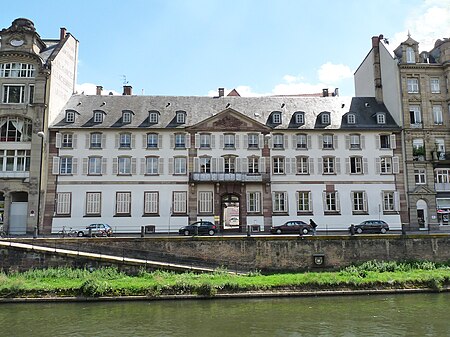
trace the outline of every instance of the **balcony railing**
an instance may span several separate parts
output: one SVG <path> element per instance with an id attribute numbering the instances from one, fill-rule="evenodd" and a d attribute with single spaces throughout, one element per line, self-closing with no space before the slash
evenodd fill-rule
<path id="1" fill-rule="evenodd" d="M 434 161 L 450 161 L 450 152 L 434 151 L 432 153 L 432 157 Z"/>
<path id="2" fill-rule="evenodd" d="M 28 178 L 29 176 L 29 172 L 27 171 L 1 171 L 0 174 L 0 178 L 5 178 L 9 179 L 20 178 L 18 179 Z"/>
<path id="3" fill-rule="evenodd" d="M 435 183 L 435 188 L 436 192 L 450 192 L 450 183 Z"/>
<path id="4" fill-rule="evenodd" d="M 246 173 L 242 172 L 236 173 L 222 173 L 224 172 L 209 173 L 195 172 L 190 174 L 189 178 L 191 182 L 269 182 L 269 175 L 265 173 Z"/>

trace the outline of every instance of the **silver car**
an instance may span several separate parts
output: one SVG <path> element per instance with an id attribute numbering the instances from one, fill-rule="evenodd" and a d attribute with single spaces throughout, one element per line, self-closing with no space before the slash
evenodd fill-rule
<path id="1" fill-rule="evenodd" d="M 85 228 L 86 229 L 78 230 L 77 236 L 78 234 L 78 237 L 89 236 L 97 236 L 95 237 L 102 236 L 112 236 L 112 227 L 107 224 L 90 224 L 90 225 Z"/>

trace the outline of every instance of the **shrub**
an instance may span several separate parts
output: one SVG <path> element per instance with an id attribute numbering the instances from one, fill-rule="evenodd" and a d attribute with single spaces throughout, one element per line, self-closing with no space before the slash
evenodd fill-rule
<path id="1" fill-rule="evenodd" d="M 108 282 L 91 278 L 83 282 L 83 283 L 80 288 L 81 294 L 85 296 L 92 297 L 96 297 L 103 296 L 112 291 L 112 289 Z"/>

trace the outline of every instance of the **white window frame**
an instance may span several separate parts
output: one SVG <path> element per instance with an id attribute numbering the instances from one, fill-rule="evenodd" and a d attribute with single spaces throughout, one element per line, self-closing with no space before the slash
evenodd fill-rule
<path id="1" fill-rule="evenodd" d="M 199 143 L 200 141 L 199 148 L 202 149 L 211 149 L 211 134 L 207 133 L 201 133 L 199 136 Z"/>
<path id="2" fill-rule="evenodd" d="M 183 112 L 177 112 L 176 115 L 176 123 L 179 124 L 184 124 L 186 119 L 186 114 Z"/>
<path id="3" fill-rule="evenodd" d="M 425 185 L 426 183 L 426 169 L 422 168 L 415 168 L 414 171 L 415 184 L 418 185 Z"/>
<path id="4" fill-rule="evenodd" d="M 393 191 L 383 191 L 383 212 L 391 212 L 396 211 L 396 203 L 395 192 Z"/>
<path id="5" fill-rule="evenodd" d="M 70 192 L 58 192 L 56 198 L 56 207 L 55 211 L 56 215 L 61 216 L 70 216 L 71 214 L 71 201 L 72 193 Z"/>
<path id="6" fill-rule="evenodd" d="M 296 148 L 299 149 L 308 149 L 308 136 L 305 134 L 297 134 L 296 137 Z"/>
<path id="7" fill-rule="evenodd" d="M 144 194 L 144 214 L 147 215 L 158 215 L 159 213 L 159 192 L 155 191 L 145 191 Z"/>
<path id="8" fill-rule="evenodd" d="M 436 77 L 432 77 L 431 79 L 430 77 L 430 87 L 431 93 L 440 93 L 440 79 Z"/>
<path id="9" fill-rule="evenodd" d="M 386 115 L 383 113 L 378 113 L 376 116 L 377 120 L 377 124 L 385 124 L 386 122 Z"/>
<path id="10" fill-rule="evenodd" d="M 415 63 L 415 52 L 413 48 L 411 47 L 407 47 L 406 50 L 406 63 Z"/>
<path id="11" fill-rule="evenodd" d="M 287 213 L 288 211 L 288 202 L 287 198 L 288 198 L 287 192 L 274 191 L 273 194 L 273 213 Z"/>
<path id="12" fill-rule="evenodd" d="M 102 133 L 98 132 L 94 132 L 89 135 L 89 144 L 91 149 L 99 149 L 103 148 L 102 139 L 103 136 Z"/>
<path id="13" fill-rule="evenodd" d="M 362 212 L 367 213 L 368 208 L 367 201 L 367 193 L 364 191 L 352 191 L 351 193 L 352 211 L 355 213 L 360 213 Z"/>
<path id="14" fill-rule="evenodd" d="M 281 124 L 281 113 L 277 112 L 272 114 L 272 120 L 273 124 Z"/>
<path id="15" fill-rule="evenodd" d="M 261 213 L 261 192 L 247 192 L 247 212 L 250 213 Z"/>
<path id="16" fill-rule="evenodd" d="M 186 134 L 182 133 L 176 133 L 175 136 L 175 149 L 186 149 Z"/>
<path id="17" fill-rule="evenodd" d="M 304 113 L 299 112 L 295 114 L 295 123 L 298 124 L 304 124 Z"/>
<path id="18" fill-rule="evenodd" d="M 450 169 L 435 169 L 435 178 L 437 183 L 450 183 Z"/>
<path id="19" fill-rule="evenodd" d="M 103 192 L 86 192 L 86 208 L 85 212 L 86 216 L 100 216 L 101 214 L 102 193 Z"/>
<path id="20" fill-rule="evenodd" d="M 102 173 L 102 157 L 98 156 L 90 156 L 88 159 L 88 175 L 101 175 Z"/>
<path id="21" fill-rule="evenodd" d="M 411 119 L 410 121 L 412 125 L 422 124 L 422 120 L 421 109 L 420 105 L 409 105 L 410 119 L 412 115 L 414 119 L 414 120 Z"/>
<path id="22" fill-rule="evenodd" d="M 187 158 L 185 157 L 174 157 L 174 175 L 186 175 L 187 173 Z"/>
<path id="23" fill-rule="evenodd" d="M 0 64 L 0 77 L 5 78 L 31 78 L 35 77 L 35 68 L 33 64 L 32 64 L 12 62 L 10 63 L 4 63 Z"/>
<path id="24" fill-rule="evenodd" d="M 73 148 L 73 134 L 69 133 L 63 133 L 62 136 L 61 143 L 61 147 L 66 149 L 70 149 Z"/>
<path id="25" fill-rule="evenodd" d="M 380 157 L 380 166 L 379 170 L 381 174 L 392 174 L 393 172 L 393 161 L 392 157 L 386 156 L 382 156 L 384 157 Z"/>
<path id="26" fill-rule="evenodd" d="M 327 213 L 333 213 L 340 212 L 339 192 L 335 191 L 325 191 L 324 194 L 324 200 L 323 198 L 324 204 L 324 212 Z"/>
<path id="27" fill-rule="evenodd" d="M 60 165 L 59 174 L 62 175 L 72 175 L 73 173 L 73 157 L 71 156 L 61 156 L 59 161 Z"/>
<path id="28" fill-rule="evenodd" d="M 296 192 L 297 202 L 297 212 L 312 212 L 312 204 L 311 191 L 298 191 Z"/>
<path id="29" fill-rule="evenodd" d="M 440 105 L 433 105 L 432 107 L 434 124 L 437 125 L 442 125 L 443 123 L 443 113 L 442 106 Z"/>
<path id="30" fill-rule="evenodd" d="M 211 157 L 200 157 L 199 160 L 199 164 L 200 172 L 203 173 L 211 173 Z"/>
<path id="31" fill-rule="evenodd" d="M 115 215 L 118 216 L 131 216 L 131 192 L 116 192 L 116 198 Z"/>
<path id="32" fill-rule="evenodd" d="M 296 159 L 296 174 L 305 175 L 309 174 L 309 165 L 310 167 L 309 157 L 307 156 L 297 156 Z"/>
<path id="33" fill-rule="evenodd" d="M 235 134 L 227 133 L 228 134 L 224 134 L 224 149 L 235 149 L 236 147 L 236 136 Z"/>
<path id="34" fill-rule="evenodd" d="M 149 149 L 155 149 L 159 147 L 159 143 L 158 145 L 159 139 L 159 135 L 156 133 L 148 133 L 146 139 L 146 148 Z"/>
<path id="35" fill-rule="evenodd" d="M 148 175 L 158 175 L 159 173 L 159 157 L 153 156 L 147 156 L 145 162 L 145 174 Z"/>
<path id="36" fill-rule="evenodd" d="M 68 123 L 73 123 L 75 120 L 75 112 L 73 111 L 66 111 L 65 121 Z"/>
<path id="37" fill-rule="evenodd" d="M 224 161 L 224 173 L 235 173 L 236 171 L 236 157 L 234 156 L 225 156 L 223 157 Z"/>
<path id="38" fill-rule="evenodd" d="M 324 175 L 335 174 L 336 172 L 336 158 L 331 156 L 324 156 L 322 159 L 322 172 Z"/>
<path id="39" fill-rule="evenodd" d="M 259 134 L 254 133 L 250 133 L 249 135 L 248 133 L 248 149 L 259 149 Z"/>
<path id="40" fill-rule="evenodd" d="M 124 111 L 122 115 L 122 123 L 127 123 L 125 124 L 131 123 L 131 112 L 127 111 Z"/>
<path id="41" fill-rule="evenodd" d="M 253 174 L 261 173 L 259 171 L 259 162 L 260 158 L 255 156 L 250 156 L 252 157 L 248 157 L 248 173 Z"/>
<path id="42" fill-rule="evenodd" d="M 328 150 L 333 149 L 334 149 L 334 136 L 331 134 L 324 134 L 322 137 L 322 149 Z"/>
<path id="43" fill-rule="evenodd" d="M 359 156 L 351 156 L 349 159 L 349 170 L 350 174 L 364 174 L 363 163 L 363 158 Z"/>
<path id="44" fill-rule="evenodd" d="M 355 114 L 349 113 L 347 116 L 347 124 L 355 124 L 356 122 L 356 118 Z"/>
<path id="45" fill-rule="evenodd" d="M 103 121 L 103 112 L 99 111 L 95 111 L 94 114 L 94 123 L 102 123 Z"/>
<path id="46" fill-rule="evenodd" d="M 273 169 L 273 173 L 274 175 L 278 175 L 285 174 L 285 157 L 275 156 L 277 157 L 272 157 Z"/>
<path id="47" fill-rule="evenodd" d="M 119 158 L 118 156 L 118 160 L 117 165 L 118 163 L 117 174 L 120 175 L 131 175 L 131 172 L 132 158 L 128 156 L 120 156 Z"/>
<path id="48" fill-rule="evenodd" d="M 199 191 L 198 198 L 198 213 L 201 214 L 209 214 L 213 213 L 213 192 L 209 191 Z"/>
<path id="49" fill-rule="evenodd" d="M 321 118 L 321 124 L 328 125 L 330 124 L 330 114 L 328 113 L 322 113 Z"/>
<path id="50" fill-rule="evenodd" d="M 152 124 L 157 124 L 158 122 L 158 115 L 160 115 L 156 112 L 150 112 L 149 115 L 149 123 Z"/>
<path id="51" fill-rule="evenodd" d="M 127 133 L 120 133 L 119 136 L 119 148 L 122 149 L 131 149 L 132 145 L 132 137 L 131 133 L 125 132 Z"/>
<path id="52" fill-rule="evenodd" d="M 27 172 L 30 170 L 31 158 L 31 150 L 0 149 L 0 172 Z"/>

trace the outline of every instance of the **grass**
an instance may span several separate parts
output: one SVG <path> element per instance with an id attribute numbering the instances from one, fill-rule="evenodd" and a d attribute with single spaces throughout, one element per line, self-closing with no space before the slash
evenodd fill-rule
<path id="1" fill-rule="evenodd" d="M 375 289 L 429 288 L 439 291 L 450 284 L 450 263 L 437 264 L 427 261 L 395 262 L 370 261 L 359 265 L 354 265 L 335 272 L 314 272 L 262 275 L 258 272 L 247 275 L 234 275 L 221 268 L 210 274 L 180 273 L 161 271 L 150 272 L 142 271 L 137 276 L 130 276 L 114 268 L 104 268 L 91 271 L 84 269 L 56 268 L 22 272 L 0 273 L 0 297 L 6 298 L 15 297 L 53 297 L 76 296 L 92 297 L 107 296 L 148 296 L 157 297 L 163 295 L 198 295 L 211 297 L 221 293 L 232 293 L 282 291 L 348 290 Z"/>

